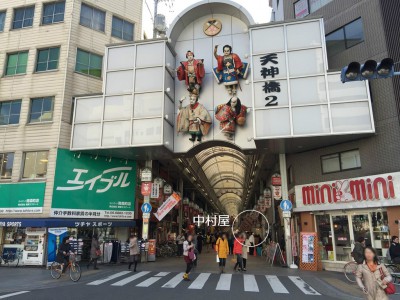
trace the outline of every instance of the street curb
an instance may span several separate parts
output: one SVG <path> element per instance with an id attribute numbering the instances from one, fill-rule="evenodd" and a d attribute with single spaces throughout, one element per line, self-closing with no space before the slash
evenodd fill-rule
<path id="1" fill-rule="evenodd" d="M 364 298 L 354 296 L 349 294 L 344 293 L 333 286 L 328 284 L 327 282 L 322 279 L 318 278 L 315 278 L 315 280 L 319 282 L 323 285 L 329 290 L 333 292 L 338 299 L 355 300 L 361 300 Z"/>

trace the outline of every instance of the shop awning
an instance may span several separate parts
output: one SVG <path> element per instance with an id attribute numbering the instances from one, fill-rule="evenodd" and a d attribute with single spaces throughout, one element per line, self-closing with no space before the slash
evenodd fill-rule
<path id="1" fill-rule="evenodd" d="M 71 219 L 41 218 L 4 218 L 0 218 L 0 227 L 64 227 L 136 227 L 136 220 L 127 220 L 87 219 Z"/>

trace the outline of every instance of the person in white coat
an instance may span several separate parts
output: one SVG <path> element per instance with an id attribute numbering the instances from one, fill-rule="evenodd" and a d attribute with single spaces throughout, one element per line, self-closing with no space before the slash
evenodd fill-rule
<path id="1" fill-rule="evenodd" d="M 243 232 L 243 237 L 242 237 L 244 241 L 243 244 L 244 244 L 242 248 L 242 252 L 243 266 L 243 271 L 247 271 L 246 268 L 248 255 L 251 244 L 249 240 L 249 238 L 248 234 L 244 233 Z"/>

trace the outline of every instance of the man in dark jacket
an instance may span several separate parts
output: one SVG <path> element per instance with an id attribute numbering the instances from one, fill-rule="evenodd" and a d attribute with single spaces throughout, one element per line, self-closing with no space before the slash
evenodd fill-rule
<path id="1" fill-rule="evenodd" d="M 365 239 L 365 238 L 361 236 L 357 240 L 357 242 L 355 242 L 355 246 L 353 250 L 352 255 L 354 259 L 358 264 L 362 264 L 364 260 Z"/>
<path id="2" fill-rule="evenodd" d="M 391 245 L 389 249 L 390 256 L 393 263 L 400 264 L 400 250 L 399 237 L 397 236 L 392 236 L 391 243 Z"/>
<path id="3" fill-rule="evenodd" d="M 69 243 L 69 237 L 67 236 L 62 239 L 62 243 L 59 246 L 57 254 L 56 259 L 57 262 L 63 265 L 63 268 L 62 273 L 65 273 L 66 268 L 68 264 L 69 258 L 69 254 L 71 250 L 71 246 Z"/>

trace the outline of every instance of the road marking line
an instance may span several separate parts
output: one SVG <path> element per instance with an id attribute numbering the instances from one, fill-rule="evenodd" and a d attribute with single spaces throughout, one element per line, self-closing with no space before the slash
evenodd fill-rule
<path id="1" fill-rule="evenodd" d="M 266 275 L 266 279 L 267 279 L 271 287 L 275 294 L 276 293 L 283 293 L 287 294 L 289 293 L 288 291 L 281 282 L 278 278 L 277 276 L 271 275 Z"/>
<path id="2" fill-rule="evenodd" d="M 20 295 L 23 294 L 30 292 L 28 291 L 19 291 L 21 292 L 17 292 L 13 293 L 0 296 L 0 299 L 10 298 L 9 297 Z"/>
<path id="3" fill-rule="evenodd" d="M 212 273 L 201 273 L 193 282 L 188 288 L 191 289 L 202 289 L 208 279 L 211 274 Z"/>
<path id="4" fill-rule="evenodd" d="M 232 275 L 233 274 L 221 274 L 220 278 L 217 285 L 216 290 L 230 290 Z"/>
<path id="5" fill-rule="evenodd" d="M 169 281 L 162 286 L 164 288 L 175 288 L 183 279 L 184 272 L 178 274 Z"/>
<path id="6" fill-rule="evenodd" d="M 152 284 L 156 282 L 162 278 L 163 277 L 151 277 L 142 282 L 136 285 L 138 287 L 148 287 Z"/>
<path id="7" fill-rule="evenodd" d="M 160 272 L 157 274 L 153 276 L 165 276 L 169 274 L 171 272 Z"/>
<path id="8" fill-rule="evenodd" d="M 133 281 L 150 273 L 149 271 L 143 271 L 136 274 L 126 278 L 117 282 L 112 284 L 112 286 L 123 286 Z"/>
<path id="9" fill-rule="evenodd" d="M 288 276 L 289 279 L 305 294 L 310 295 L 322 295 L 319 293 L 315 290 L 307 283 L 297 276 Z"/>
<path id="10" fill-rule="evenodd" d="M 131 273 L 131 271 L 123 271 L 109 276 L 104 279 L 97 280 L 89 283 L 86 285 L 99 285 L 108 281 L 110 281 L 114 279 L 125 275 Z"/>
<path id="11" fill-rule="evenodd" d="M 259 292 L 258 286 L 254 275 L 243 275 L 244 279 L 244 290 L 250 292 Z"/>

